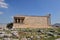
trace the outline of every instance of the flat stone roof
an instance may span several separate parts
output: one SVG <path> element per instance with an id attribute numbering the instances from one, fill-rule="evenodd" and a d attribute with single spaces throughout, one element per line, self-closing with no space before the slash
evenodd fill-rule
<path id="1" fill-rule="evenodd" d="M 30 15 L 17 15 L 13 17 L 50 17 L 48 15 L 46 16 L 42 16 Z"/>

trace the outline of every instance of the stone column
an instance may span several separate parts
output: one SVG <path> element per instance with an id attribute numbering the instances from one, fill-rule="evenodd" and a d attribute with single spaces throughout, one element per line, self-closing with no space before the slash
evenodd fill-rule
<path id="1" fill-rule="evenodd" d="M 47 25 L 49 25 L 50 27 L 51 23 L 51 17 L 50 19 L 51 15 L 51 14 L 48 13 L 47 18 L 48 16 L 47 21 Z"/>
<path id="2" fill-rule="evenodd" d="M 17 18 L 17 22 L 18 24 L 18 20 Z"/>
<path id="3" fill-rule="evenodd" d="M 22 23 L 22 20 L 20 18 L 20 23 Z"/>

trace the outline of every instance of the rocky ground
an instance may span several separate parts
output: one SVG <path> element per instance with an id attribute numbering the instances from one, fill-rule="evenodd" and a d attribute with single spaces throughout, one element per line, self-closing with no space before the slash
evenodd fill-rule
<path id="1" fill-rule="evenodd" d="M 28 28 L 24 29 L 26 28 L 20 29 L 21 28 L 17 29 L 4 29 L 0 30 L 0 40 L 60 40 L 60 28 L 49 28 L 47 29 L 48 28 L 42 29 L 38 29 L 40 28 L 32 29 Z"/>

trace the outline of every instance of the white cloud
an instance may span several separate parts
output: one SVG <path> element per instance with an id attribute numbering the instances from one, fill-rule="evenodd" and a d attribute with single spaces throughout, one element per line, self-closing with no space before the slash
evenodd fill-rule
<path id="1" fill-rule="evenodd" d="M 0 12 L 0 15 L 4 13 L 2 12 Z"/>
<path id="2" fill-rule="evenodd" d="M 0 2 L 1 2 L 5 0 L 0 0 Z"/>
<path id="3" fill-rule="evenodd" d="M 8 8 L 8 4 L 3 1 L 5 0 L 0 0 L 0 7 L 3 8 Z"/>

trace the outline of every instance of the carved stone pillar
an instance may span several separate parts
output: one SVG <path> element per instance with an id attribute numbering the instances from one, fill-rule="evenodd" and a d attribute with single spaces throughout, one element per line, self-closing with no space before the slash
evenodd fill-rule
<path id="1" fill-rule="evenodd" d="M 17 18 L 17 23 L 19 23 L 18 20 Z"/>
<path id="2" fill-rule="evenodd" d="M 22 23 L 22 20 L 20 18 L 20 23 Z"/>
<path id="3" fill-rule="evenodd" d="M 17 19 L 14 19 L 14 23 L 17 23 Z"/>

